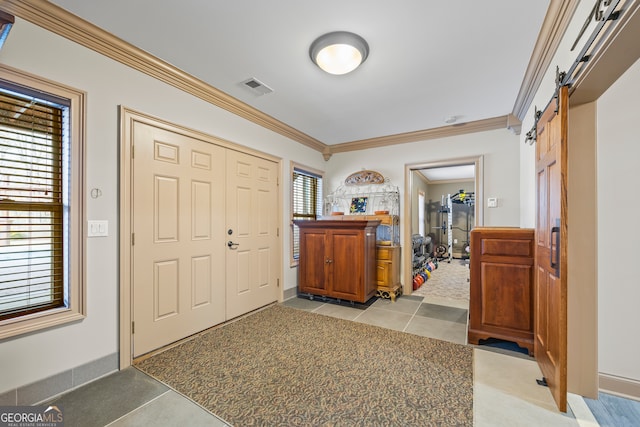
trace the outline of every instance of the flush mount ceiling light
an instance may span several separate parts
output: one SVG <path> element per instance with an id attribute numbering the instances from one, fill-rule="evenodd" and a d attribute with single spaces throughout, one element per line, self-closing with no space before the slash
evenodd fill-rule
<path id="1" fill-rule="evenodd" d="M 338 31 L 325 34 L 316 39 L 311 45 L 309 52 L 311 58 L 314 63 L 323 70 L 331 74 L 340 75 L 348 73 L 354 70 L 362 63 L 366 60 L 369 52 L 369 47 L 366 41 L 358 35 L 353 33 L 342 31 Z"/>

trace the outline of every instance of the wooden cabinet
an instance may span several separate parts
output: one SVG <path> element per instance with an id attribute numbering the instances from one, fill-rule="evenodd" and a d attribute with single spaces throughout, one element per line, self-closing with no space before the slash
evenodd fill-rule
<path id="1" fill-rule="evenodd" d="M 534 229 L 486 227 L 478 227 L 471 231 L 470 280 L 470 297 L 468 341 L 472 344 L 478 344 L 480 340 L 491 338 L 501 339 L 514 342 L 526 349 L 533 355 L 534 299 L 534 260 L 535 252 Z"/>
<path id="2" fill-rule="evenodd" d="M 376 295 L 382 298 L 390 298 L 393 302 L 402 292 L 402 287 L 400 279 L 400 254 L 401 252 L 399 244 L 399 217 L 396 215 L 390 215 L 345 215 L 331 216 L 331 220 L 358 221 L 366 220 L 369 221 L 379 221 L 379 225 L 376 228 L 376 267 L 377 271 L 376 278 Z"/>
<path id="3" fill-rule="evenodd" d="M 300 229 L 300 255 L 298 269 L 298 292 L 364 303 L 374 296 L 376 291 L 376 228 L 380 221 L 356 220 L 352 221 L 334 220 L 320 220 L 316 221 L 293 221 Z"/>
<path id="4" fill-rule="evenodd" d="M 394 302 L 396 297 L 402 293 L 402 287 L 400 281 L 400 246 L 390 246 L 378 245 L 376 251 L 376 259 L 377 277 L 376 284 L 377 288 L 376 295 L 383 298 L 389 298 Z"/>

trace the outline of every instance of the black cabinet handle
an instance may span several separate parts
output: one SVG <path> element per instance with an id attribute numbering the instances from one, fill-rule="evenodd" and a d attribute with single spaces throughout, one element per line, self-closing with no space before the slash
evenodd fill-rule
<path id="1" fill-rule="evenodd" d="M 551 245 L 550 250 L 550 267 L 557 271 L 559 270 L 560 248 L 560 227 L 551 227 L 550 241 L 553 241 L 554 235 L 555 232 L 555 257 L 554 254 L 553 245 Z"/>

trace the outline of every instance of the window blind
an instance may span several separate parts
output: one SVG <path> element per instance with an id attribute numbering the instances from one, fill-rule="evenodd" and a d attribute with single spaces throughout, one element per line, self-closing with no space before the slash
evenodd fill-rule
<path id="1" fill-rule="evenodd" d="M 64 245 L 63 152 L 62 148 L 65 108 L 49 101 L 2 91 L 0 95 L 0 321 L 11 318 L 64 305 Z"/>
<path id="2" fill-rule="evenodd" d="M 322 177 L 314 174 L 297 169 L 294 169 L 292 180 L 293 183 L 292 188 L 293 195 L 292 200 L 293 205 L 292 209 L 294 221 L 302 219 L 311 220 L 318 219 L 322 214 Z M 299 254 L 299 229 L 294 224 L 293 229 L 293 258 L 298 260 Z"/>

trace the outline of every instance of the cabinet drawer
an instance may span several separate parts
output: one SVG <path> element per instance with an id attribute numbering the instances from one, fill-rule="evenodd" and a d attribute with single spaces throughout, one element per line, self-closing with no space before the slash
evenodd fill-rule
<path id="1" fill-rule="evenodd" d="M 481 240 L 481 254 L 489 256 L 531 257 L 533 257 L 533 240 L 529 239 L 519 239 L 515 238 L 511 239 L 498 239 L 486 238 Z"/>
<path id="2" fill-rule="evenodd" d="M 376 249 L 376 260 L 394 261 L 397 256 L 396 254 L 400 247 L 394 246 L 377 246 Z"/>
<path id="3" fill-rule="evenodd" d="M 397 221 L 397 217 L 396 216 L 386 215 L 375 215 L 371 216 L 368 216 L 367 219 L 374 220 L 379 220 L 382 225 L 392 226 L 393 225 L 398 222 Z"/>
<path id="4" fill-rule="evenodd" d="M 385 247 L 377 247 L 376 252 L 376 259 L 379 260 L 391 260 L 392 258 L 392 252 L 391 248 Z"/>

